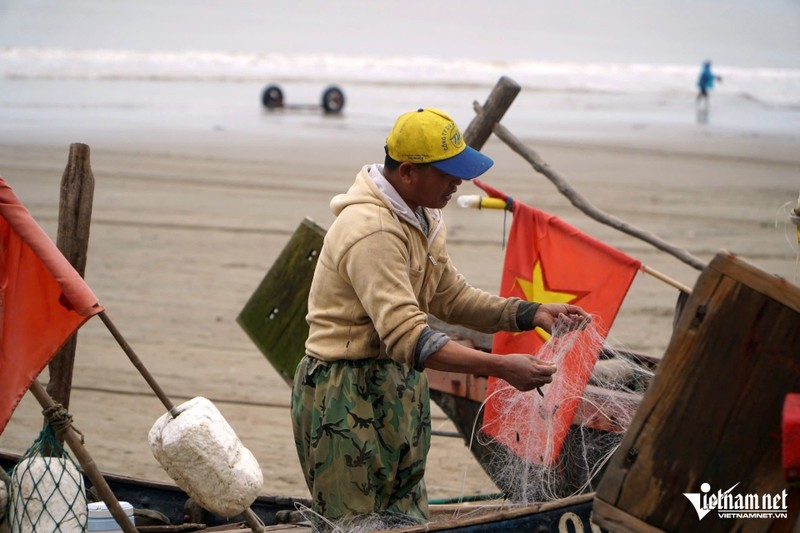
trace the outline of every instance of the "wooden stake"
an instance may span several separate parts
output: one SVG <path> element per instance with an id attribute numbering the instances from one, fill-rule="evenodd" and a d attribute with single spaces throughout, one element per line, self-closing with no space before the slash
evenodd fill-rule
<path id="1" fill-rule="evenodd" d="M 69 426 L 60 435 L 72 450 L 79 463 L 101 498 L 107 506 L 110 512 L 125 533 L 137 533 L 137 529 L 131 522 L 90 455 L 81 442 L 81 438 L 73 427 Z M 56 404 L 44 388 L 38 381 L 34 380 L 31 386 L 30 390 L 45 410 Z"/>
<path id="2" fill-rule="evenodd" d="M 464 138 L 468 145 L 477 150 L 481 149 L 490 136 L 495 126 L 510 107 L 521 88 L 516 82 L 507 77 L 503 76 L 498 81 L 482 107 L 476 103 L 476 116 L 470 123 L 464 131 Z"/>
<path id="3" fill-rule="evenodd" d="M 89 145 L 75 143 L 70 146 L 68 163 L 62 176 L 57 237 L 57 247 L 80 275 L 84 276 L 86 266 L 93 200 L 94 180 L 89 157 Z M 77 338 L 77 331 L 68 340 L 49 363 L 49 380 L 46 391 L 54 400 L 68 409 L 69 405 Z"/>

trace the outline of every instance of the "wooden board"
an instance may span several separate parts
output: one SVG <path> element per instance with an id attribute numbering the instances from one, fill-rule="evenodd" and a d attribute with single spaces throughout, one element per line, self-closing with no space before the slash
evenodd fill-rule
<path id="1" fill-rule="evenodd" d="M 763 531 L 781 527 L 781 519 L 749 518 L 722 518 L 714 509 L 701 519 L 686 494 L 701 494 L 701 484 L 708 483 L 712 494 L 735 487 L 730 494 L 778 495 L 788 488 L 781 467 L 781 411 L 786 393 L 800 391 L 800 287 L 761 271 L 733 255 L 721 251 L 700 276 L 656 374 L 619 449 L 612 458 L 596 492 L 594 515 L 596 523 L 614 531 L 678 531 L 682 532 Z"/>
<path id="2" fill-rule="evenodd" d="M 301 223 L 275 262 L 269 270 L 238 316 L 236 320 L 269 361 L 287 382 L 291 383 L 295 368 L 304 354 L 304 346 L 309 330 L 305 318 L 308 311 L 307 302 L 314 271 L 326 231 L 307 217 Z"/>

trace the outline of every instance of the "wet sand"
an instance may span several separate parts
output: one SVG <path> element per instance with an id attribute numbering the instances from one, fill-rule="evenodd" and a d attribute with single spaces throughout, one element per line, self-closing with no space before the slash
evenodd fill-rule
<path id="1" fill-rule="evenodd" d="M 293 446 L 288 409 L 289 389 L 234 320 L 301 220 L 307 216 L 326 228 L 332 220 L 327 201 L 347 188 L 361 164 L 380 161 L 382 142 L 363 136 L 334 136 L 321 133 L 310 150 L 308 139 L 287 138 L 265 147 L 246 142 L 192 142 L 192 138 L 113 140 L 92 147 L 92 166 L 96 181 L 93 220 L 86 277 L 108 313 L 175 404 L 198 395 L 212 399 L 260 462 L 265 478 L 264 494 L 308 496 Z M 674 137 L 648 143 L 629 139 L 602 142 L 556 141 L 529 142 L 547 162 L 598 207 L 682 247 L 707 262 L 722 248 L 736 253 L 762 269 L 798 283 L 797 242 L 786 216 L 800 192 L 800 146 L 797 141 L 721 136 L 695 141 Z M 169 481 L 148 450 L 147 432 L 164 409 L 97 318 L 80 330 L 71 405 L 75 426 L 86 435 L 86 446 L 103 471 Z M 557 215 L 684 284 L 692 287 L 699 272 L 647 244 L 592 221 L 572 207 L 553 185 L 494 138 L 483 149 L 497 162 L 484 181 L 523 201 Z M 60 178 L 67 160 L 68 146 L 0 143 L 0 171 L 48 234 L 55 236 Z M 452 260 L 474 285 L 496 292 L 499 286 L 503 229 L 512 223 L 502 212 L 465 210 L 453 204 L 446 209 Z M 611 331 L 611 345 L 660 357 L 669 341 L 676 290 L 645 274 L 638 275 Z M 434 437 L 426 478 L 431 499 L 497 491 L 460 439 Z M 38 405 L 28 394 L 0 438 L 1 449 L 23 452 L 42 428 Z M 452 424 L 435 408 L 434 428 L 452 432 Z M 466 182 L 459 193 L 476 194 L 478 189 Z"/>

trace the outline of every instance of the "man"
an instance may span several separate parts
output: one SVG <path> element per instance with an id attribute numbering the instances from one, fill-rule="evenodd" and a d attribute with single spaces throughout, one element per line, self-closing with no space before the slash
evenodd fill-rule
<path id="1" fill-rule="evenodd" d="M 708 107 L 709 92 L 714 86 L 714 81 L 722 81 L 721 77 L 714 74 L 711 69 L 711 61 L 705 61 L 702 66 L 700 74 L 697 81 L 697 85 L 699 90 L 696 100 L 697 104 L 703 103 L 706 108 Z"/>
<path id="2" fill-rule="evenodd" d="M 370 514 L 398 521 L 421 522 L 429 518 L 424 480 L 425 462 L 430 443 L 430 407 L 425 368 L 500 377 L 521 390 L 531 390 L 550 382 L 556 367 L 526 354 L 494 355 L 460 345 L 428 326 L 427 315 L 485 332 L 530 330 L 537 326 L 549 331 L 558 318 L 576 322 L 588 316 L 580 307 L 560 304 L 540 305 L 515 298 L 505 299 L 469 286 L 447 256 L 442 210 L 464 180 L 474 179 L 490 168 L 492 160 L 466 145 L 457 126 L 449 116 L 438 109 L 421 109 L 399 116 L 386 142 L 384 164 L 364 165 L 347 193 L 334 197 L 330 205 L 337 217 L 327 233 L 311 286 L 307 319 L 310 329 L 305 355 L 295 374 L 291 405 L 296 446 L 316 512 L 332 522 Z"/>

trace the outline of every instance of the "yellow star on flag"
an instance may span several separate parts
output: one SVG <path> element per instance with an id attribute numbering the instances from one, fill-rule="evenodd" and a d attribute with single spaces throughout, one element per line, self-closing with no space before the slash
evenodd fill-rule
<path id="1" fill-rule="evenodd" d="M 550 303 L 573 303 L 580 295 L 552 290 L 546 285 L 541 262 L 538 258 L 533 267 L 532 272 L 531 281 L 518 277 L 516 279 L 526 299 L 526 300 L 543 304 Z M 542 329 L 538 327 L 534 329 L 545 342 L 549 339 L 551 335 Z"/>

